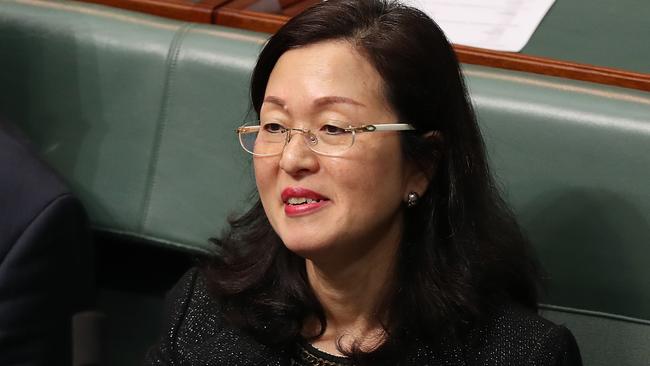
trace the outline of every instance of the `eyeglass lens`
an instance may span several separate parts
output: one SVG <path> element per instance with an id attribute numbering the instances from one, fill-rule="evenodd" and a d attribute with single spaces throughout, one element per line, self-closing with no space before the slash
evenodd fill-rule
<path id="1" fill-rule="evenodd" d="M 258 131 L 240 132 L 240 141 L 245 150 L 256 155 L 276 155 L 282 153 L 285 145 L 289 140 L 286 135 L 291 133 L 291 138 L 294 138 L 296 134 L 301 134 L 306 145 L 315 152 L 328 155 L 335 155 L 343 152 L 353 145 L 354 141 L 354 133 L 343 130 L 334 126 L 327 126 L 312 132 L 303 130 L 280 128 L 267 128 L 263 127 Z"/>

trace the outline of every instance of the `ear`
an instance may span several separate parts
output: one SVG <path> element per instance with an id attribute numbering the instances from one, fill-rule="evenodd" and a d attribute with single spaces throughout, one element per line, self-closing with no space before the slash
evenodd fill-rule
<path id="1" fill-rule="evenodd" d="M 435 154 L 429 162 L 425 165 L 418 164 L 414 162 L 409 162 L 406 185 L 405 186 L 406 190 L 402 196 L 407 197 L 410 192 L 415 192 L 421 197 L 427 190 L 431 181 L 436 174 L 439 158 L 439 154 Z M 438 146 L 440 146 L 442 142 L 442 136 L 439 131 L 430 131 L 423 135 L 422 137 L 428 140 L 428 143 Z"/>

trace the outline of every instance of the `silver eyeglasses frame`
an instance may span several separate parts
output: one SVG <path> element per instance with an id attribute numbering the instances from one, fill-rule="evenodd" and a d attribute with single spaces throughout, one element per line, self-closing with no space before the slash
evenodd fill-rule
<path id="1" fill-rule="evenodd" d="M 290 141 L 293 134 L 290 132 L 294 131 L 304 134 L 306 144 L 310 150 L 317 154 L 325 156 L 338 156 L 346 151 L 355 144 L 356 133 L 369 132 L 392 131 L 403 131 L 416 130 L 412 125 L 404 123 L 394 123 L 390 124 L 366 124 L 356 127 L 350 126 L 342 130 L 352 134 L 352 141 L 348 147 L 335 154 L 330 154 L 315 150 L 309 142 L 314 139 L 318 140 L 317 136 L 309 129 L 295 128 L 283 128 L 286 137 L 282 148 L 279 152 L 271 154 L 262 154 L 256 153 L 246 148 L 242 135 L 260 132 L 261 124 L 251 126 L 247 125 L 239 127 L 235 130 L 238 136 L 241 147 L 247 152 L 255 156 L 264 157 L 281 155 L 285 147 Z"/>

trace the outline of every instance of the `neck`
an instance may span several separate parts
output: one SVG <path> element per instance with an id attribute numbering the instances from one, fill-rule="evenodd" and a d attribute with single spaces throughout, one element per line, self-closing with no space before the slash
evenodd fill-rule
<path id="1" fill-rule="evenodd" d="M 377 245 L 360 257 L 343 261 L 340 256 L 336 261 L 322 261 L 306 260 L 306 268 L 308 279 L 316 296 L 324 309 L 327 322 L 326 332 L 313 344 L 327 352 L 337 354 L 336 342 L 340 339 L 344 346 L 350 345 L 357 339 L 363 340 L 363 344 L 371 349 L 381 344 L 385 335 L 381 324 L 382 318 L 386 315 L 381 313 L 382 304 L 389 294 L 392 288 L 399 242 L 399 238 L 393 238 L 382 245 Z M 319 328 L 319 323 L 315 321 L 307 322 L 307 333 L 315 334 Z"/>

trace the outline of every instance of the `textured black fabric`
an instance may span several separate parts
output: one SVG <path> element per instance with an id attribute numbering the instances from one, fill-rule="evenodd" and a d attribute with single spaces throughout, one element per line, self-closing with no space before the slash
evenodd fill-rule
<path id="1" fill-rule="evenodd" d="M 10 134 L 8 125 L 0 120 L 0 365 L 69 365 L 71 361 L 71 318 L 75 312 L 88 308 L 92 301 L 93 272 L 89 229 L 85 213 L 79 201 L 71 195 L 66 187 L 53 171 L 38 159 L 13 129 Z"/>
<path id="2" fill-rule="evenodd" d="M 328 354 L 303 341 L 298 343 L 296 346 L 296 350 L 293 355 L 291 360 L 292 362 L 291 366 L 349 366 L 354 364 L 349 358 L 338 356 Z"/>
<path id="3" fill-rule="evenodd" d="M 295 354 L 291 351 L 277 351 L 255 341 L 241 331 L 230 326 L 224 322 L 217 305 L 207 292 L 205 280 L 198 270 L 192 268 L 179 282 L 169 294 L 168 301 L 166 332 L 159 343 L 150 350 L 146 358 L 146 365 L 226 365 L 230 366 L 267 365 L 292 365 Z M 486 324 L 474 332 L 472 344 L 439 348 L 417 343 L 404 352 L 404 358 L 398 364 L 418 366 L 445 366 L 449 365 L 488 366 L 528 365 L 543 366 L 576 366 L 582 364 L 578 348 L 573 335 L 564 327 L 558 326 L 524 309 L 514 306 L 507 306 Z"/>

